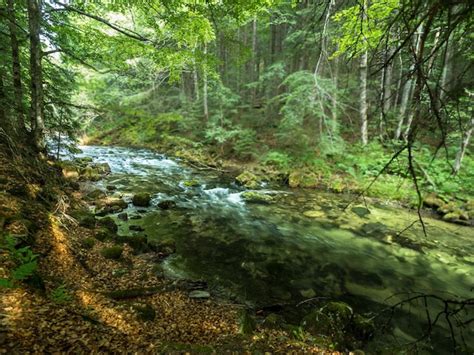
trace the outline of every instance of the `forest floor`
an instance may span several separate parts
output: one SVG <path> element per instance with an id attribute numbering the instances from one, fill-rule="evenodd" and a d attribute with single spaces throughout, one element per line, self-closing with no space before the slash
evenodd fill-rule
<path id="1" fill-rule="evenodd" d="M 220 304 L 211 299 L 201 300 L 191 299 L 182 286 L 160 277 L 154 272 L 156 253 L 135 254 L 130 246 L 125 244 L 120 258 L 116 260 L 105 259 L 100 250 L 113 246 L 112 242 L 93 239 L 93 243 L 85 243 L 94 237 L 95 229 L 81 227 L 69 215 L 69 210 L 84 205 L 82 193 L 68 186 L 54 162 L 25 157 L 14 150 L 0 144 L 0 226 L 3 247 L 0 251 L 0 279 L 12 281 L 9 287 L 0 287 L 0 353 L 99 352 L 135 352 L 139 353 L 180 352 L 255 352 L 337 353 L 295 339 L 288 331 L 260 326 L 250 335 L 243 335 L 239 330 L 239 305 Z M 13 237 L 16 245 L 5 248 L 7 235 Z M 121 296 L 116 296 L 119 290 L 141 290 Z M 22 275 L 20 271 L 27 264 L 33 266 Z"/>

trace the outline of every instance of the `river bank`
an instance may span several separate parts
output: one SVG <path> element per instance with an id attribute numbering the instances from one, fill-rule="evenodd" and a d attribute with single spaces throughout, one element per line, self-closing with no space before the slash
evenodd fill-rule
<path id="1" fill-rule="evenodd" d="M 331 350 L 323 350 L 330 341 L 317 345 L 294 338 L 289 330 L 267 324 L 242 332 L 241 306 L 216 302 L 208 298 L 193 298 L 188 295 L 198 286 L 192 283 L 171 281 L 160 276 L 156 269 L 156 261 L 161 255 L 156 252 L 136 252 L 134 243 L 118 242 L 108 237 L 113 234 L 113 224 L 100 223 L 92 214 L 87 216 L 76 212 L 86 210 L 90 199 L 84 195 L 84 186 L 91 184 L 89 179 L 94 169 L 107 173 L 104 165 L 87 165 L 86 174 L 80 177 L 63 170 L 66 180 L 61 175 L 61 169 L 57 162 L 36 160 L 33 156 L 24 159 L 19 155 L 9 159 L 10 152 L 2 147 L 0 152 L 1 180 L 1 232 L 0 275 L 2 282 L 0 289 L 0 349 L 1 353 L 48 352 L 138 352 L 143 353 L 168 352 L 285 351 L 338 353 Z M 32 164 L 37 166 L 38 174 L 26 171 Z M 108 236 L 103 238 L 104 224 L 108 226 Z M 120 250 L 120 255 L 113 255 L 112 250 Z"/>

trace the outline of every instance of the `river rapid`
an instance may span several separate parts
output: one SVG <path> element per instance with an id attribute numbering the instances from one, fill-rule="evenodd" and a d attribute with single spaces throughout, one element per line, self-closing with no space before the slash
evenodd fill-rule
<path id="1" fill-rule="evenodd" d="M 363 201 L 355 202 L 348 208 L 344 209 L 353 197 L 313 190 L 294 189 L 263 184 L 257 191 L 273 197 L 274 202 L 267 204 L 245 202 L 241 195 L 244 189 L 216 172 L 197 170 L 180 161 L 149 150 L 114 147 L 83 146 L 81 156 L 91 157 L 97 162 L 107 162 L 113 172 L 92 187 L 105 189 L 108 184 L 117 187 L 111 194 L 123 197 L 130 204 L 126 211 L 131 218 L 125 222 L 113 216 L 119 226 L 119 235 L 146 235 L 150 242 L 173 242 L 176 246 L 176 252 L 162 262 L 162 269 L 167 277 L 202 280 L 207 282 L 211 294 L 256 308 L 274 305 L 297 304 L 310 298 L 342 300 L 350 304 L 359 312 L 377 312 L 417 293 L 435 294 L 445 298 L 472 298 L 474 282 L 474 228 L 451 224 L 428 217 L 424 218 L 428 234 L 425 238 L 419 222 L 407 229 L 418 218 L 415 212 L 380 203 L 365 205 Z M 405 307 L 396 313 L 390 329 L 391 336 L 406 342 L 415 339 L 426 326 L 426 312 L 422 303 Z M 140 191 L 152 194 L 152 205 L 147 208 L 136 208 L 131 203 L 132 196 Z M 449 344 L 449 331 L 441 322 L 437 337 L 438 344 Z M 165 211 L 156 205 L 163 200 L 173 200 L 177 206 Z M 472 347 L 473 325 L 472 321 L 463 334 Z M 435 317 L 437 309 L 443 305 L 432 301 L 428 306 Z M 142 227 L 144 232 L 133 232 L 128 228 L 132 224 Z"/>

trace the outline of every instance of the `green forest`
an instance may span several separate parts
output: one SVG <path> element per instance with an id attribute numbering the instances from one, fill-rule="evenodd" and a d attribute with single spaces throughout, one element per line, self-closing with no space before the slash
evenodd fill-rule
<path id="1" fill-rule="evenodd" d="M 0 353 L 186 353 L 471 354 L 474 350 L 474 153 L 471 137 L 474 129 L 474 2 L 463 0 L 0 0 Z"/>

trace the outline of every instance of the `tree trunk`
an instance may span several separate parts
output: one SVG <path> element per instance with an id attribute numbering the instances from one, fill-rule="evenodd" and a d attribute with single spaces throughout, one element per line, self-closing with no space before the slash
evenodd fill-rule
<path id="1" fill-rule="evenodd" d="M 35 146 L 38 151 L 44 151 L 45 149 L 44 133 L 45 129 L 44 118 L 44 102 L 42 76 L 42 65 L 41 61 L 42 57 L 42 52 L 40 38 L 41 15 L 40 8 L 40 0 L 28 0 L 27 4 L 29 28 L 30 48 L 30 65 L 31 87 L 31 96 L 30 117 L 32 128 L 34 143 Z"/>
<path id="2" fill-rule="evenodd" d="M 404 86 L 403 91 L 399 114 L 399 119 L 396 131 L 394 137 L 395 141 L 396 140 L 400 139 L 402 132 L 403 126 L 407 112 L 413 96 L 413 83 L 412 76 L 415 69 L 416 61 L 416 57 L 409 69 L 408 76 L 409 76 Z M 417 34 L 414 39 L 415 45 L 414 44 L 415 52 L 415 57 L 419 50 L 421 34 L 423 31 L 423 26 L 424 25 L 420 24 Z M 409 119 L 408 117 L 409 124 L 407 124 L 409 130 L 413 117 L 412 113 L 409 113 Z"/>
<path id="3" fill-rule="evenodd" d="M 392 82 L 393 62 L 387 62 L 387 59 L 391 57 L 393 51 L 390 47 L 389 49 L 385 51 L 384 60 L 384 67 L 382 71 L 381 90 L 381 108 L 380 123 L 379 128 L 381 137 L 384 137 L 385 133 L 385 126 L 386 114 L 390 111 L 392 98 L 392 93 L 391 88 Z"/>
<path id="4" fill-rule="evenodd" d="M 193 59 L 193 81 L 194 97 L 196 101 L 199 101 L 200 97 L 199 90 L 199 84 L 198 71 L 195 57 Z M 195 53 L 196 52 L 195 48 L 193 52 L 195 56 Z"/>
<path id="5" fill-rule="evenodd" d="M 208 101 L 208 90 L 207 69 L 207 65 L 205 65 L 203 69 L 203 101 L 204 117 L 206 121 L 207 122 L 209 118 Z M 204 44 L 204 53 L 205 59 L 207 62 L 207 44 Z"/>
<path id="6" fill-rule="evenodd" d="M 360 66 L 360 87 L 361 91 L 360 96 L 360 106 L 361 128 L 361 140 L 363 145 L 366 145 L 368 142 L 368 120 L 367 87 L 367 76 L 368 54 L 366 50 L 361 57 Z"/>
<path id="7" fill-rule="evenodd" d="M 361 91 L 360 96 L 360 107 L 361 129 L 361 140 L 363 145 L 366 145 L 368 142 L 368 119 L 367 86 L 368 58 L 368 53 L 366 48 L 361 57 L 360 62 L 360 87 Z M 367 21 L 367 0 L 363 0 L 362 13 L 362 20 L 363 22 Z"/>
<path id="8" fill-rule="evenodd" d="M 17 112 L 17 116 L 18 122 L 12 126 L 15 128 L 18 127 L 20 131 L 26 132 L 25 120 L 24 119 L 25 114 L 23 104 L 23 93 L 21 75 L 21 70 L 19 46 L 17 36 L 17 26 L 15 16 L 15 12 L 13 0 L 8 0 L 7 7 L 8 16 L 9 20 L 9 26 L 10 38 L 12 61 L 12 75 L 14 92 L 15 104 L 15 108 Z"/>
<path id="9" fill-rule="evenodd" d="M 474 129 L 474 118 L 471 118 L 470 126 L 468 130 L 464 132 L 461 142 L 460 148 L 456 155 L 455 164 L 454 162 L 453 170 L 453 174 L 456 175 L 459 171 L 461 167 L 462 161 L 468 146 L 472 133 Z"/>

